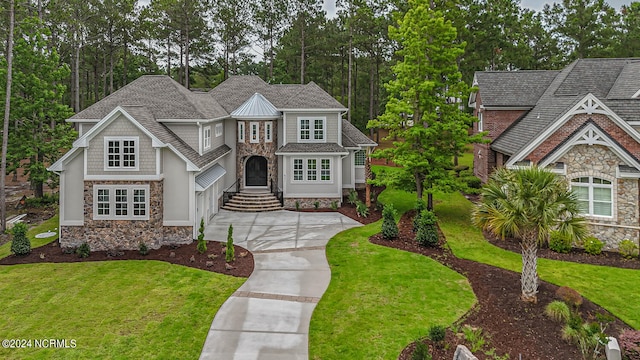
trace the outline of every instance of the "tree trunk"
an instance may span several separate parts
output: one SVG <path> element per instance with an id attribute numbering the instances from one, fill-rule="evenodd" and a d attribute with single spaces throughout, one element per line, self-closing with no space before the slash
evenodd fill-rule
<path id="1" fill-rule="evenodd" d="M 369 90 L 370 94 L 369 99 L 369 118 L 370 120 L 375 118 L 377 114 L 375 114 L 374 109 L 374 93 L 375 85 L 374 87 L 375 81 L 375 66 L 373 56 L 372 56 L 370 64 L 370 70 L 369 77 L 370 75 L 369 84 Z M 370 137 L 373 138 L 373 128 L 370 128 L 369 131 Z"/>
<path id="2" fill-rule="evenodd" d="M 190 63 L 189 55 L 190 55 L 189 51 L 190 45 L 189 30 L 189 26 L 188 21 L 186 25 L 185 38 L 185 86 L 188 90 L 190 88 L 189 75 L 189 61 Z"/>
<path id="3" fill-rule="evenodd" d="M 74 82 L 73 86 L 74 90 L 74 109 L 75 113 L 80 112 L 80 77 L 79 73 L 80 49 L 81 47 L 79 43 L 79 39 L 76 38 L 76 44 L 74 58 Z M 74 36 L 78 36 L 77 34 Z"/>
<path id="4" fill-rule="evenodd" d="M 522 263 L 521 286 L 522 292 L 521 299 L 526 302 L 537 302 L 538 283 L 537 266 L 537 237 L 535 236 L 535 232 L 528 232 L 524 234 L 521 244 L 522 252 Z"/>
<path id="5" fill-rule="evenodd" d="M 348 66 L 348 108 L 347 120 L 350 124 L 352 122 L 351 118 L 352 108 L 352 61 L 353 63 L 352 56 L 353 51 L 352 46 L 353 46 L 352 41 L 352 32 L 351 19 L 352 15 L 351 8 L 351 1 L 349 4 L 349 31 Z"/>
<path id="6" fill-rule="evenodd" d="M 6 194 L 5 183 L 6 177 L 7 155 L 10 109 L 11 92 L 12 82 L 13 41 L 14 33 L 14 0 L 9 0 L 9 36 L 7 42 L 7 65 L 6 92 L 3 127 L 2 146 L 0 166 L 0 226 L 3 233 L 6 231 Z"/>
<path id="7" fill-rule="evenodd" d="M 418 199 L 422 199 L 423 195 L 423 187 L 422 180 L 419 176 L 415 175 L 414 174 L 414 178 L 416 186 L 417 197 Z"/>
<path id="8" fill-rule="evenodd" d="M 301 17 L 301 39 L 300 37 L 301 44 L 301 48 L 300 69 L 300 84 L 304 84 L 305 66 L 305 31 L 304 26 L 305 28 L 305 19 L 303 14 Z"/>
<path id="9" fill-rule="evenodd" d="M 171 77 L 171 63 L 170 44 L 170 35 L 171 34 L 167 35 L 167 76 Z"/>
<path id="10" fill-rule="evenodd" d="M 113 93 L 114 89 L 114 69 L 113 38 L 112 29 L 110 26 L 109 31 L 109 94 Z"/>

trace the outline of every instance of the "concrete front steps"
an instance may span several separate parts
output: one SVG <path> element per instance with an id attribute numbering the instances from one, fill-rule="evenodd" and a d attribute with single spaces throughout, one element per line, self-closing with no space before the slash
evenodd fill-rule
<path id="1" fill-rule="evenodd" d="M 226 204 L 222 206 L 223 209 L 231 211 L 246 212 L 261 212 L 282 210 L 283 208 L 279 201 L 275 196 L 275 195 L 267 191 L 241 191 L 230 199 Z"/>

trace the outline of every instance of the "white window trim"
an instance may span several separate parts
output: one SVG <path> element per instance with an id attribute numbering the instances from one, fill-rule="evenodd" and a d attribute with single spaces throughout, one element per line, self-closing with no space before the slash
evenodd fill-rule
<path id="1" fill-rule="evenodd" d="M 203 144 L 204 150 L 207 150 L 211 148 L 211 126 L 207 126 L 203 128 Z"/>
<path id="2" fill-rule="evenodd" d="M 484 131 L 483 128 L 483 112 L 480 112 L 480 110 L 477 114 L 478 122 L 477 129 L 478 127 L 478 132 L 480 132 Z"/>
<path id="3" fill-rule="evenodd" d="M 150 204 L 150 188 L 148 184 L 142 184 L 138 185 L 93 185 L 93 220 L 149 220 Z M 127 189 L 127 216 L 115 216 L 115 193 L 117 189 Z M 139 190 L 137 189 L 145 190 L 145 216 L 137 216 L 133 215 L 134 207 L 133 208 L 134 190 Z M 109 189 L 109 215 L 98 215 L 98 206 L 97 195 L 99 189 Z"/>
<path id="4" fill-rule="evenodd" d="M 298 117 L 297 124 L 297 139 L 299 143 L 325 143 L 327 140 L 327 124 L 326 117 L 322 116 L 312 117 Z M 323 124 L 323 139 L 314 139 L 315 120 L 322 120 Z M 309 121 L 309 139 L 301 139 L 301 123 L 304 119 Z"/>
<path id="5" fill-rule="evenodd" d="M 260 139 L 259 132 L 259 123 L 257 122 L 250 122 L 250 143 L 259 143 Z M 254 128 L 255 130 L 255 139 L 254 136 Z"/>
<path id="6" fill-rule="evenodd" d="M 104 136 L 104 171 L 138 171 L 140 162 L 139 137 L 135 136 Z M 109 141 L 119 141 L 122 148 L 122 141 L 133 141 L 134 145 L 135 167 L 125 167 L 121 165 L 117 167 L 108 167 L 108 145 Z M 121 151 L 120 156 L 120 163 L 123 164 L 124 162 L 122 158 L 123 154 Z"/>
<path id="7" fill-rule="evenodd" d="M 266 122 L 265 123 L 265 127 L 264 132 L 265 132 L 264 136 L 266 144 L 267 143 L 269 143 L 273 141 L 273 123 L 270 121 Z M 268 129 L 269 131 L 266 130 Z"/>
<path id="8" fill-rule="evenodd" d="M 364 168 L 366 163 L 367 153 L 366 155 L 366 150 L 358 150 L 354 152 L 354 166 L 357 168 Z M 357 164 L 357 154 L 361 152 L 364 153 L 364 163 L 361 165 Z"/>
<path id="9" fill-rule="evenodd" d="M 332 158 L 328 157 L 307 157 L 303 158 L 292 158 L 291 163 L 291 168 L 292 172 L 291 181 L 292 183 L 301 184 L 307 183 L 308 184 L 333 184 L 335 179 L 334 168 L 334 162 Z M 294 180 L 294 164 L 295 160 L 302 160 L 302 168 L 303 180 Z M 316 180 L 308 180 L 308 160 L 316 160 L 316 167 L 315 171 L 316 175 Z M 321 180 L 322 174 L 322 160 L 329 160 L 329 172 L 330 180 Z"/>
<path id="10" fill-rule="evenodd" d="M 616 201 L 615 196 L 616 192 L 615 185 L 615 179 L 610 179 L 609 177 L 593 175 L 571 175 L 569 178 L 571 188 L 576 187 L 583 187 L 588 188 L 588 212 L 581 214 L 587 217 L 597 219 L 612 219 L 616 217 Z M 593 192 L 594 188 L 605 188 L 611 190 L 611 216 L 594 214 L 593 206 L 594 204 L 594 197 Z M 589 183 L 578 183 L 571 181 L 575 178 L 579 178 L 582 177 L 589 177 Z M 592 182 L 594 178 L 610 181 L 612 184 L 596 184 Z"/>
<path id="11" fill-rule="evenodd" d="M 240 121 L 239 123 L 238 121 L 238 142 L 244 143 L 245 141 L 245 122 Z"/>
<path id="12" fill-rule="evenodd" d="M 218 137 L 222 136 L 223 132 L 223 124 L 221 123 L 217 123 L 215 126 L 215 136 Z"/>

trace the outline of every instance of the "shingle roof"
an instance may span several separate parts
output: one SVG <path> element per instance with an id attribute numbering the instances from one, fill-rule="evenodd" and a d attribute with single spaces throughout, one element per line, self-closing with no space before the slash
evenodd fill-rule
<path id="1" fill-rule="evenodd" d="M 620 81 L 619 77 L 628 64 L 637 61 L 637 59 L 582 59 L 576 61 L 568 66 L 557 75 L 532 109 L 524 116 L 501 134 L 491 145 L 492 149 L 508 155 L 516 154 L 525 147 L 589 93 L 593 94 L 618 115 L 627 121 L 640 121 L 640 100 L 635 99 L 619 100 L 605 99 L 616 83 L 621 84 L 626 83 L 625 79 Z"/>
<path id="2" fill-rule="evenodd" d="M 201 156 L 201 155 L 163 124 L 158 122 L 151 111 L 147 107 L 141 106 L 132 106 L 122 106 L 122 108 L 144 127 L 163 143 L 170 144 L 190 161 L 198 167 L 202 167 L 224 155 L 232 150 L 227 145 L 223 145 Z"/>
<path id="3" fill-rule="evenodd" d="M 625 65 L 613 86 L 607 95 L 607 99 L 631 99 L 640 89 L 640 60 L 638 61 L 630 62 Z"/>
<path id="4" fill-rule="evenodd" d="M 169 77 L 157 75 L 144 75 L 70 118 L 70 120 L 100 120 L 118 106 L 129 105 L 140 105 L 147 106 L 156 119 L 210 119 L 222 117 L 229 114 L 207 93 L 193 93 Z"/>
<path id="5" fill-rule="evenodd" d="M 365 135 L 358 129 L 353 125 L 346 120 L 342 119 L 342 133 L 343 137 L 342 139 L 342 143 L 344 147 L 357 147 L 361 145 L 364 146 L 377 146 L 377 143 L 370 139 Z"/>
<path id="6" fill-rule="evenodd" d="M 533 70 L 529 71 L 488 71 L 476 72 L 475 76 L 480 90 L 480 94 L 483 106 L 518 106 L 533 107 L 544 92 L 553 80 L 559 73 L 559 71 L 543 70 Z"/>
<path id="7" fill-rule="evenodd" d="M 232 76 L 209 92 L 228 112 L 231 112 L 240 106 L 256 92 L 261 94 L 278 109 L 344 109 L 344 106 L 313 82 L 303 85 L 298 84 L 276 85 L 269 85 L 257 76 Z"/>
<path id="8" fill-rule="evenodd" d="M 347 154 L 348 152 L 341 146 L 336 143 L 289 143 L 277 150 L 276 155 L 291 153 L 326 153 Z"/>

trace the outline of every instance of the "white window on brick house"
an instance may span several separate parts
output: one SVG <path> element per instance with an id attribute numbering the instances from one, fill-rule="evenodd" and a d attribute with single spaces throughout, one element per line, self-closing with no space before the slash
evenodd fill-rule
<path id="1" fill-rule="evenodd" d="M 223 124 L 221 123 L 219 123 L 215 125 L 215 136 L 218 137 L 222 136 L 223 132 Z"/>
<path id="2" fill-rule="evenodd" d="M 366 158 L 366 154 L 365 150 L 358 150 L 360 151 L 356 151 L 354 155 L 354 162 L 355 166 L 359 166 L 363 167 L 365 166 Z"/>
<path id="3" fill-rule="evenodd" d="M 138 170 L 138 137 L 104 137 L 104 155 L 105 153 L 104 166 L 104 170 Z"/>
<path id="4" fill-rule="evenodd" d="M 571 179 L 571 190 L 577 195 L 581 210 L 584 215 L 608 217 L 613 217 L 613 185 L 611 181 L 595 177 L 587 176 Z"/>
<path id="5" fill-rule="evenodd" d="M 205 150 L 210 149 L 211 147 L 211 127 L 209 126 L 203 128 L 203 146 Z"/>
<path id="6" fill-rule="evenodd" d="M 97 220 L 149 220 L 149 185 L 94 185 L 94 213 L 93 218 Z"/>
<path id="7" fill-rule="evenodd" d="M 265 122 L 265 142 L 272 142 L 273 140 L 273 136 L 272 132 L 273 132 L 272 122 Z"/>
<path id="8" fill-rule="evenodd" d="M 240 142 L 244 143 L 245 141 L 245 123 L 243 122 L 238 122 L 238 142 Z"/>
<path id="9" fill-rule="evenodd" d="M 477 125 L 478 127 L 478 132 L 480 132 L 484 131 L 483 128 L 483 112 L 479 112 L 477 113 L 478 121 Z"/>
<path id="10" fill-rule="evenodd" d="M 251 122 L 250 125 L 250 142 L 253 143 L 258 143 L 259 141 L 259 123 L 257 122 Z"/>

